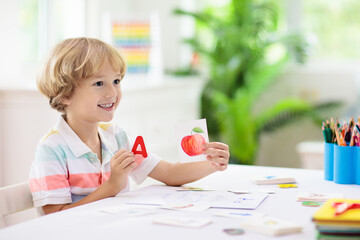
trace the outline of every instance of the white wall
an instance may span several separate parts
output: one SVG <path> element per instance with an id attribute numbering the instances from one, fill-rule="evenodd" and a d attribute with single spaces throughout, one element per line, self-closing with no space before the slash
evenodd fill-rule
<path id="1" fill-rule="evenodd" d="M 5 76 L 7 81 L 13 81 L 19 77 L 20 77 L 21 67 L 19 59 L 22 55 L 20 51 L 21 51 L 20 38 L 20 31 L 19 25 L 20 25 L 18 16 L 19 10 L 19 5 L 18 1 L 8 1 L 0 0 L 1 8 L 6 9 L 6 11 L 1 11 L 0 18 L 0 30 L 2 34 L 0 42 L 0 70 L 1 76 Z"/>
<path id="2" fill-rule="evenodd" d="M 46 99 L 36 91 L 23 89 L 18 90 L 12 89 L 0 89 L 0 114 L 1 118 L 0 135 L 0 141 L 2 146 L 0 154 L 0 162 L 1 166 L 0 177 L 0 183 L 2 186 L 20 182 L 26 180 L 29 172 L 30 164 L 33 158 L 35 148 L 42 135 L 44 135 L 53 124 L 56 118 L 56 113 L 49 108 Z"/>

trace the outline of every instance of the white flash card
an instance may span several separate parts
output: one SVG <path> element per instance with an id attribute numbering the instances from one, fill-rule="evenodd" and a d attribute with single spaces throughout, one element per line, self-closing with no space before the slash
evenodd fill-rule
<path id="1" fill-rule="evenodd" d="M 172 210 L 184 211 L 193 212 L 202 212 L 210 208 L 211 207 L 210 205 L 198 204 L 193 203 L 193 204 L 174 203 L 173 203 L 169 203 L 162 205 L 161 208 Z"/>
<path id="2" fill-rule="evenodd" d="M 205 161 L 206 157 L 203 153 L 202 145 L 206 142 L 209 142 L 209 140 L 207 128 L 206 119 L 199 119 L 201 120 L 196 120 L 182 123 L 176 126 L 176 143 L 178 147 L 179 156 L 180 162 L 188 162 Z"/>
<path id="3" fill-rule="evenodd" d="M 202 218 L 198 218 L 180 217 L 171 215 L 167 216 L 164 216 L 166 215 L 155 218 L 152 223 L 161 224 L 175 226 L 193 228 L 198 228 L 202 227 L 211 223 L 213 221 L 210 219 Z"/>
<path id="4" fill-rule="evenodd" d="M 150 214 L 155 212 L 155 210 L 153 209 L 139 207 L 129 206 L 118 206 L 120 207 L 106 208 L 102 209 L 103 212 L 116 214 L 122 217 L 133 217 L 145 215 Z"/>

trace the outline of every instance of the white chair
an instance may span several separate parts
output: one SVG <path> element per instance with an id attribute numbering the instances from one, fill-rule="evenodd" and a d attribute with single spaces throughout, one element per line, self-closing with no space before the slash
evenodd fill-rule
<path id="1" fill-rule="evenodd" d="M 7 186 L 0 188 L 0 228 L 2 228 L 28 219 L 35 218 L 36 214 L 36 211 L 33 204 L 31 192 L 30 191 L 28 182 L 23 182 L 21 183 Z M 32 211 L 25 211 L 25 210 L 31 209 L 32 207 Z"/>

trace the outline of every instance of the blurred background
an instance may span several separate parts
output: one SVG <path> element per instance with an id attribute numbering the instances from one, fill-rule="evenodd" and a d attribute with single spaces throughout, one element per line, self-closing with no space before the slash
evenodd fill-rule
<path id="1" fill-rule="evenodd" d="M 169 161 L 178 161 L 177 144 L 174 135 L 177 123 L 206 117 L 211 141 L 223 141 L 231 147 L 231 163 L 287 167 L 322 168 L 323 139 L 321 129 L 322 120 L 331 116 L 347 122 L 352 115 L 357 121 L 359 114 L 358 100 L 360 88 L 359 69 L 360 46 L 359 16 L 360 2 L 355 0 L 276 0 L 203 0 L 199 1 L 185 0 L 121 0 L 0 0 L 0 77 L 0 187 L 27 180 L 36 145 L 40 139 L 55 123 L 58 113 L 50 108 L 46 98 L 36 91 L 36 76 L 46 56 L 54 45 L 66 38 L 84 36 L 102 39 L 119 49 L 128 63 L 128 71 L 122 84 L 123 98 L 113 122 L 126 129 L 131 137 L 143 136 L 148 150 L 157 154 Z"/>

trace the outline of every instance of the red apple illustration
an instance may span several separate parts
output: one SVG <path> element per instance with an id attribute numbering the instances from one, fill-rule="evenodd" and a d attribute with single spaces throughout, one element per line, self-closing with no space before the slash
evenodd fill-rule
<path id="1" fill-rule="evenodd" d="M 203 133 L 203 131 L 200 127 L 196 127 L 192 129 L 191 134 L 192 135 L 185 136 L 181 141 L 181 146 L 183 150 L 187 155 L 192 156 L 196 156 L 202 154 L 203 150 L 202 151 L 202 146 L 205 142 L 205 141 L 204 137 L 200 134 L 198 133 Z"/>

